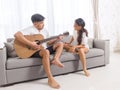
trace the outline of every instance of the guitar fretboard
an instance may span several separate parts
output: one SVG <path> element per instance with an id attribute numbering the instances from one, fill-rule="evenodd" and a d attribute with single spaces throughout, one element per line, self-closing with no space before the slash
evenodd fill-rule
<path id="1" fill-rule="evenodd" d="M 64 36 L 69 35 L 69 32 L 65 32 L 65 33 L 55 36 L 42 40 L 34 40 L 38 43 L 36 44 L 42 44 L 43 43 L 51 40 L 59 37 L 60 36 Z"/>
<path id="2" fill-rule="evenodd" d="M 52 37 L 42 40 L 38 41 L 40 42 L 40 44 L 51 40 L 56 38 L 60 36 L 55 36 L 53 37 Z"/>

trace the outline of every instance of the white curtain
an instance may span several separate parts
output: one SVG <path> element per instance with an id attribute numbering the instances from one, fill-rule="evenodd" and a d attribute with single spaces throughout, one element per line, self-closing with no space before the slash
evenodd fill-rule
<path id="1" fill-rule="evenodd" d="M 54 17 L 54 22 L 55 30 L 55 34 L 61 33 L 65 31 L 69 31 L 72 35 L 74 29 L 73 28 L 74 20 L 78 18 L 83 18 L 85 20 L 86 24 L 86 29 L 88 30 L 90 38 L 91 37 L 93 37 L 92 21 L 92 12 L 91 1 L 89 0 L 53 0 L 53 5 L 54 15 L 53 13 Z"/>
<path id="2" fill-rule="evenodd" d="M 116 32 L 117 40 L 114 50 L 115 51 L 120 51 L 120 30 L 117 30 Z"/>
<path id="3" fill-rule="evenodd" d="M 110 47 L 111 51 L 120 51 L 120 29 L 119 31 L 120 23 L 120 16 L 119 18 L 120 14 L 120 9 L 119 11 L 120 5 L 120 1 L 118 0 L 99 0 L 99 15 L 100 19 L 101 35 L 102 39 L 109 39 L 110 41 Z"/>
<path id="4" fill-rule="evenodd" d="M 28 26 L 32 25 L 31 21 L 30 19 L 32 14 L 37 13 L 39 13 L 45 16 L 46 17 L 45 24 L 46 28 L 47 28 L 51 35 L 62 33 L 65 31 L 69 31 L 72 35 L 73 29 L 74 20 L 77 18 L 83 18 L 86 22 L 86 29 L 88 30 L 90 38 L 91 37 L 93 37 L 92 20 L 92 14 L 91 1 L 89 0 L 0 0 L 0 32 L 3 31 L 5 32 L 5 36 L 6 38 L 13 37 L 13 34 L 17 31 Z"/>
<path id="5" fill-rule="evenodd" d="M 93 14 L 93 24 L 94 38 L 96 39 L 100 39 L 101 38 L 101 34 L 99 22 L 99 0 L 91 0 L 92 4 Z"/>
<path id="6" fill-rule="evenodd" d="M 5 39 L 4 31 L 0 30 L 1 34 L 0 32 L 0 48 L 1 50 L 4 46 L 4 42 L 6 42 L 6 37 Z M 1 27 L 1 29 L 2 29 L 2 28 Z"/>
<path id="7" fill-rule="evenodd" d="M 30 18 L 31 20 L 31 15 L 35 13 L 40 13 L 46 17 L 47 19 L 47 3 L 46 5 L 47 1 L 48 0 L 0 0 L 0 6 L 1 4 L 0 9 L 0 29 L 1 31 L 1 27 L 2 25 L 2 30 L 5 32 L 5 36 L 6 38 L 11 37 L 13 37 L 13 34 L 17 31 L 21 29 L 29 26 L 33 24 L 31 22 Z M 47 25 L 47 20 L 46 23 Z"/>

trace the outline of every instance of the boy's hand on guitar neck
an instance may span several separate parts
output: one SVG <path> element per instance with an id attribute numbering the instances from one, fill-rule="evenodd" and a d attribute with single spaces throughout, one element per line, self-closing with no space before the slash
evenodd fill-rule
<path id="1" fill-rule="evenodd" d="M 63 39 L 63 36 L 58 36 L 58 37 L 54 39 L 49 41 L 48 43 L 49 45 L 53 45 L 54 43 Z"/>
<path id="2" fill-rule="evenodd" d="M 31 45 L 30 45 L 33 49 L 38 50 L 44 49 L 45 48 L 41 45 L 37 45 L 36 42 L 31 42 Z"/>

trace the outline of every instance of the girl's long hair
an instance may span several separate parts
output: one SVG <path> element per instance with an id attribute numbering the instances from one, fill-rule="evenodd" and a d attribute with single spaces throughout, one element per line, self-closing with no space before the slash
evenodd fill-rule
<path id="1" fill-rule="evenodd" d="M 86 33 L 87 38 L 88 36 L 88 31 L 84 28 L 85 26 L 85 21 L 81 18 L 79 18 L 75 20 L 75 22 L 78 26 L 82 26 L 82 29 L 78 31 L 78 38 L 77 36 L 78 45 L 80 45 L 82 41 L 83 32 L 84 33 Z"/>

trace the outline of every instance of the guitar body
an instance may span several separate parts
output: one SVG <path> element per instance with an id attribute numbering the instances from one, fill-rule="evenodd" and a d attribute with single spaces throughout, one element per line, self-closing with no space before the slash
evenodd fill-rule
<path id="1" fill-rule="evenodd" d="M 31 57 L 34 53 L 38 51 L 38 50 L 33 49 L 29 46 L 22 43 L 16 39 L 15 39 L 14 43 L 14 47 L 17 54 L 20 58 L 27 58 Z M 24 37 L 30 41 L 34 42 L 36 40 L 43 40 L 44 39 L 43 35 L 39 34 L 34 34 L 36 35 L 25 35 Z"/>

